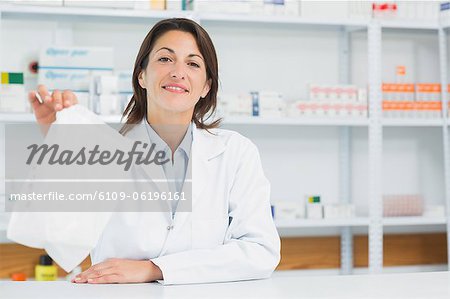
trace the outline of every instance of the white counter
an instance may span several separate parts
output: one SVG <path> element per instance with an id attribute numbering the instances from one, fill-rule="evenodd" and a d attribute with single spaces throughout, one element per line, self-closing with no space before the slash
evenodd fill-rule
<path id="1" fill-rule="evenodd" d="M 345 299 L 360 298 L 423 298 L 430 299 L 435 298 L 450 299 L 450 272 L 433 272 L 431 273 L 396 274 L 370 275 L 334 276 L 320 276 L 308 277 L 304 276 L 288 277 L 275 277 L 270 279 L 241 282 L 171 286 L 163 286 L 156 283 L 116 285 L 105 285 L 73 284 L 65 281 L 49 282 L 0 282 L 0 298 L 12 299 L 17 298 L 49 299 L 56 298 L 112 298 L 263 298 L 340 298 Z"/>

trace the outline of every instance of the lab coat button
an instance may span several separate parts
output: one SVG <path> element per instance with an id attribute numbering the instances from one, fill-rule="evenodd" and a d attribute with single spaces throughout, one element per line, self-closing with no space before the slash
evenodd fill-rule
<path id="1" fill-rule="evenodd" d="M 173 225 L 169 225 L 171 226 L 167 226 L 167 230 L 172 230 L 173 229 Z"/>

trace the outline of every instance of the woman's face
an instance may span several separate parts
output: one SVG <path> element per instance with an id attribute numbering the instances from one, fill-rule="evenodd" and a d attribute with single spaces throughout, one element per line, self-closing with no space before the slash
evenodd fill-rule
<path id="1" fill-rule="evenodd" d="M 147 93 L 148 112 L 157 115 L 161 115 L 182 114 L 191 119 L 195 105 L 199 101 L 200 97 L 205 97 L 210 89 L 210 83 L 207 79 L 205 61 L 198 48 L 196 41 L 192 35 L 186 32 L 173 30 L 165 33 L 157 39 L 152 50 L 149 55 L 149 61 L 146 69 L 139 75 L 139 83 L 142 88 L 146 89 Z"/>

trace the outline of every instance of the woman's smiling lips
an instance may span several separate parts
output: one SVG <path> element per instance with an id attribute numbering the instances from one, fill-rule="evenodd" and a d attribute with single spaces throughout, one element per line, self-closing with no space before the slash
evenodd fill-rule
<path id="1" fill-rule="evenodd" d="M 162 88 L 170 92 L 177 93 L 183 93 L 188 92 L 187 88 L 184 86 L 180 84 L 171 83 L 173 84 L 164 85 Z"/>

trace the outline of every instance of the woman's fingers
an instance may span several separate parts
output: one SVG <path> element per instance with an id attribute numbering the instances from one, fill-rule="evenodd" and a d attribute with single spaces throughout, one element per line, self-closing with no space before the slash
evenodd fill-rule
<path id="1" fill-rule="evenodd" d="M 92 266 L 88 269 L 81 273 L 77 275 L 73 281 L 78 283 L 82 283 L 87 282 L 88 279 L 93 278 L 97 278 L 106 275 L 114 274 L 113 270 L 113 265 L 110 261 L 106 261 Z"/>
<path id="2" fill-rule="evenodd" d="M 44 85 L 40 84 L 39 86 L 38 84 L 37 92 L 41 98 L 41 99 L 45 101 L 45 98 L 50 96 L 50 92 L 49 94 L 47 87 Z"/>
<path id="3" fill-rule="evenodd" d="M 40 104 L 36 96 L 36 91 L 30 91 L 28 95 L 28 99 L 33 109 L 33 111 L 36 110 L 36 109 Z"/>
<path id="4" fill-rule="evenodd" d="M 114 274 L 109 274 L 111 275 L 106 275 L 99 277 L 95 278 L 91 278 L 87 280 L 87 283 L 94 284 L 113 283 L 119 283 L 121 278 L 120 275 Z"/>
<path id="5" fill-rule="evenodd" d="M 54 109 L 57 111 L 59 111 L 63 109 L 63 99 L 61 91 L 57 90 L 54 90 L 51 97 L 54 104 Z"/>
<path id="6" fill-rule="evenodd" d="M 63 93 L 62 98 L 63 96 L 63 107 L 66 108 L 78 103 L 76 96 L 73 92 L 69 90 L 65 90 Z"/>

